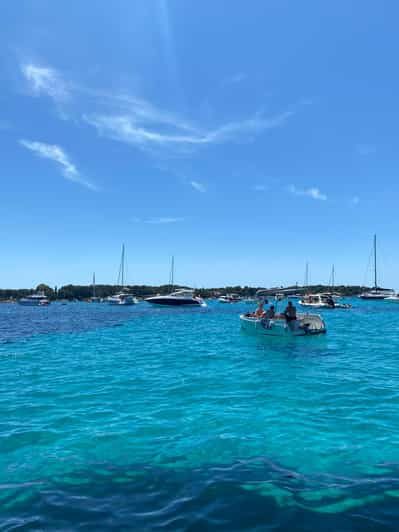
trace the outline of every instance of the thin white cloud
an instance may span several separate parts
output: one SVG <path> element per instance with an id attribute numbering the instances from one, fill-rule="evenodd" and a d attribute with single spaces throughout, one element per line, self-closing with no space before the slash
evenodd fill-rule
<path id="1" fill-rule="evenodd" d="M 197 191 L 203 193 L 205 193 L 207 189 L 206 189 L 205 185 L 197 181 L 193 180 L 188 183 Z"/>
<path id="2" fill-rule="evenodd" d="M 68 180 L 74 182 L 92 190 L 97 190 L 96 186 L 83 178 L 75 165 L 71 162 L 63 149 L 59 146 L 40 142 L 21 139 L 20 144 L 40 157 L 54 161 L 58 166 L 63 176 Z"/>
<path id="3" fill-rule="evenodd" d="M 141 123 L 137 116 L 131 115 L 85 115 L 84 118 L 87 123 L 95 127 L 101 135 L 141 148 L 154 146 L 161 147 L 192 147 L 196 145 L 203 145 L 238 140 L 243 137 L 247 137 L 252 134 L 256 134 L 262 131 L 282 126 L 293 113 L 288 111 L 272 117 L 264 117 L 260 115 L 238 122 L 232 122 L 212 130 L 187 132 L 179 131 L 179 122 L 174 123 L 178 132 L 173 131 L 167 132 L 151 128 L 148 123 Z"/>
<path id="4" fill-rule="evenodd" d="M 302 196 L 307 196 L 315 200 L 326 201 L 327 199 L 327 195 L 323 193 L 316 187 L 312 187 L 305 189 L 296 187 L 295 185 L 291 185 L 287 188 L 289 192 L 295 195 Z"/>
<path id="5" fill-rule="evenodd" d="M 22 73 L 27 81 L 31 89 L 36 95 L 46 94 L 59 104 L 69 99 L 71 87 L 64 80 L 60 74 L 55 69 L 37 65 L 31 63 L 29 64 L 23 64 L 21 67 Z"/>
<path id="6" fill-rule="evenodd" d="M 50 97 L 64 113 L 63 119 L 67 114 L 77 121 L 82 121 L 95 128 L 100 135 L 147 151 L 163 149 L 186 151 L 201 146 L 234 141 L 247 141 L 266 130 L 282 127 L 295 112 L 292 110 L 269 116 L 260 111 L 252 117 L 226 123 L 213 128 L 205 128 L 193 124 L 175 113 L 161 109 L 144 99 L 128 94 L 98 90 L 65 80 L 60 72 L 51 67 L 27 63 L 21 66 L 21 70 L 33 93 Z M 236 74 L 235 83 L 243 79 L 244 74 Z M 65 109 L 67 100 L 71 105 Z"/>
<path id="7" fill-rule="evenodd" d="M 144 223 L 151 224 L 165 224 L 178 223 L 184 221 L 184 219 L 183 218 L 173 217 L 158 217 L 154 218 L 151 218 L 147 220 L 144 220 Z"/>

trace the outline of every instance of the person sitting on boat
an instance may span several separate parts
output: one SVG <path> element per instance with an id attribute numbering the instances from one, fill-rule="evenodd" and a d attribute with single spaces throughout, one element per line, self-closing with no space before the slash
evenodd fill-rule
<path id="1" fill-rule="evenodd" d="M 264 313 L 264 318 L 267 319 L 274 319 L 275 317 L 275 306 L 273 305 L 271 305 L 269 309 Z"/>
<path id="2" fill-rule="evenodd" d="M 256 310 L 253 314 L 253 316 L 257 318 L 261 318 L 263 317 L 265 313 L 264 309 L 264 305 L 262 301 L 260 301 Z"/>
<path id="3" fill-rule="evenodd" d="M 327 301 L 326 301 L 329 307 L 333 308 L 335 307 L 335 303 L 333 298 L 331 297 L 333 296 L 328 296 Z"/>
<path id="4" fill-rule="evenodd" d="M 296 308 L 290 300 L 284 312 L 284 316 L 288 325 L 290 326 L 294 324 L 293 323 L 297 318 L 296 312 Z"/>

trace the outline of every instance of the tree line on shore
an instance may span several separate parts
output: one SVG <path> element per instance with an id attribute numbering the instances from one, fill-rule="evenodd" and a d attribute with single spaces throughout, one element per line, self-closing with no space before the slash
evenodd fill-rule
<path id="1" fill-rule="evenodd" d="M 0 289 L 0 300 L 15 300 L 32 294 L 38 291 L 43 292 L 51 300 L 63 299 L 64 300 L 89 300 L 93 295 L 93 289 L 92 285 L 66 285 L 59 288 L 56 287 L 52 288 L 46 284 L 41 283 L 34 289 Z M 95 286 L 95 295 L 100 298 L 105 298 L 113 295 L 119 292 L 123 289 L 128 291 L 137 297 L 143 298 L 158 294 L 164 295 L 169 293 L 173 290 L 188 287 L 174 285 L 173 287 L 168 284 L 159 286 L 143 285 L 131 285 L 123 287 L 116 285 L 104 285 L 100 284 Z M 204 288 L 196 289 L 195 293 L 204 298 L 209 298 L 234 293 L 244 297 L 251 297 L 255 296 L 257 290 L 264 288 L 262 287 L 236 286 L 228 286 L 217 288 Z M 368 289 L 368 287 L 360 286 L 348 286 L 342 285 L 333 287 L 333 292 L 345 296 L 355 296 Z M 314 285 L 307 287 L 307 291 L 313 293 L 318 293 L 332 290 L 331 286 L 325 285 Z M 289 288 L 301 290 L 302 287 L 293 286 L 285 288 Z"/>

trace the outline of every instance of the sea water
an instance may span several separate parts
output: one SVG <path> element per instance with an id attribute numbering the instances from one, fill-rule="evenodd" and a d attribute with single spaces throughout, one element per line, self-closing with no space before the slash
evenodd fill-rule
<path id="1" fill-rule="evenodd" d="M 399 306 L 385 301 L 365 302 L 352 299 L 353 310 L 321 310 L 329 331 L 323 337 L 261 338 L 240 331 L 239 314 L 251 308 L 247 305 L 210 303 L 207 308 L 155 308 L 144 302 L 134 307 L 114 307 L 104 304 L 71 303 L 40 308 L 0 305 L 0 528 L 6 530 L 127 530 L 399 530 Z"/>

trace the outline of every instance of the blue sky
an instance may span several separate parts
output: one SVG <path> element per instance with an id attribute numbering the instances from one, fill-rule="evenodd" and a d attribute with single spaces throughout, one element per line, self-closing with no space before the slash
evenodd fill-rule
<path id="1" fill-rule="evenodd" d="M 199 287 L 238 284 L 269 286 L 303 281 L 306 261 L 310 262 L 311 282 L 327 282 L 334 262 L 337 282 L 358 284 L 372 279 L 366 272 L 373 232 L 379 234 L 381 283 L 397 288 L 398 245 L 398 111 L 399 75 L 397 70 L 399 5 L 393 1 L 321 1 L 254 0 L 250 2 L 176 0 L 65 2 L 46 0 L 3 0 L 0 7 L 0 236 L 1 240 L 0 287 L 33 286 L 41 282 L 59 286 L 66 283 L 89 283 L 94 269 L 99 283 L 116 282 L 122 241 L 127 245 L 128 283 L 167 283 L 171 254 L 175 255 L 177 282 Z"/>

